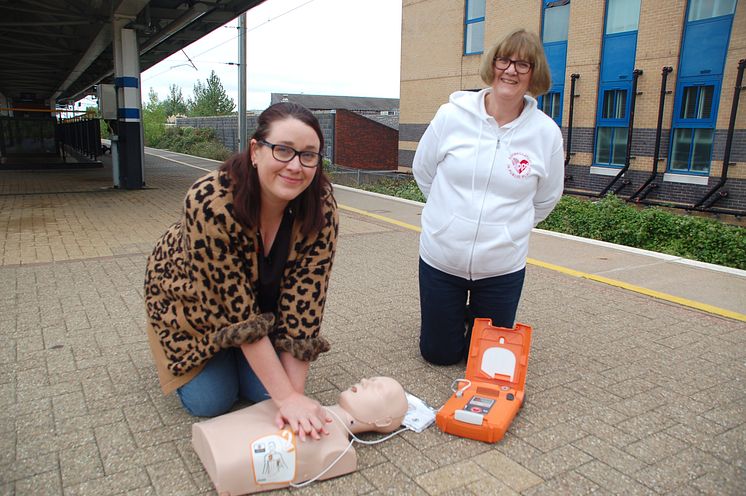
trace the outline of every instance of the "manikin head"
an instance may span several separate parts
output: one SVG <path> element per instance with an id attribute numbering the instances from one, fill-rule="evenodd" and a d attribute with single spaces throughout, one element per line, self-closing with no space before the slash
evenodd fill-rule
<path id="1" fill-rule="evenodd" d="M 394 379 L 387 377 L 374 377 L 367 379 L 363 379 L 340 394 L 338 404 L 352 417 L 354 430 L 358 432 L 373 431 L 384 433 L 392 432 L 400 426 L 409 407 L 403 387 Z"/>

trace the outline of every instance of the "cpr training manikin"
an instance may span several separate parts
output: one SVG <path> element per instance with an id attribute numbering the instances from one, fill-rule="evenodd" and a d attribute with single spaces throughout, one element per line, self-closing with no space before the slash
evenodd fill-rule
<path id="1" fill-rule="evenodd" d="M 335 477 L 355 471 L 357 466 L 356 452 L 351 446 L 350 435 L 371 431 L 390 434 L 400 426 L 408 410 L 408 402 L 403 388 L 396 380 L 386 377 L 366 378 L 339 394 L 338 403 L 327 408 L 333 421 L 325 427 L 329 433 L 318 440 L 308 439 L 301 443 L 287 425 L 282 431 L 275 426 L 276 406 L 272 400 L 267 400 L 221 416 L 193 424 L 192 444 L 220 496 L 234 496 L 287 487 L 317 478 L 321 480 Z"/>

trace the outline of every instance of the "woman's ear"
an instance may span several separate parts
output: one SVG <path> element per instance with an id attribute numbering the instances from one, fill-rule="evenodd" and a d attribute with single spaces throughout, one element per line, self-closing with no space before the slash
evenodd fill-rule
<path id="1" fill-rule="evenodd" d="M 249 143 L 249 158 L 250 160 L 252 165 L 256 164 L 255 156 L 256 150 L 258 144 L 256 140 L 255 139 L 251 139 Z"/>

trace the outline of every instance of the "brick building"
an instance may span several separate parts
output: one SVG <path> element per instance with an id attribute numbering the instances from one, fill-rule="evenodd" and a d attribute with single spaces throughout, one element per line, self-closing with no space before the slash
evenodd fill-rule
<path id="1" fill-rule="evenodd" d="M 388 98 L 358 97 L 272 93 L 271 104 L 283 101 L 292 101 L 303 105 L 315 112 L 334 112 L 334 163 L 344 167 L 371 170 L 395 170 L 399 167 L 397 155 L 399 100 Z"/>
<path id="2" fill-rule="evenodd" d="M 746 58 L 746 1 L 728 0 L 509 0 L 403 0 L 400 119 L 398 161 L 401 167 L 411 167 L 417 143 L 434 113 L 453 91 L 485 87 L 478 74 L 482 53 L 511 30 L 522 26 L 541 35 L 552 73 L 552 86 L 548 94 L 538 99 L 540 107 L 562 127 L 566 147 L 570 144 L 564 192 L 593 196 L 609 191 L 645 203 L 670 205 L 746 215 L 746 100 L 733 116 L 733 132 L 728 139 L 735 93 L 738 76 Z M 729 166 L 724 168 L 727 147 L 729 151 Z"/>

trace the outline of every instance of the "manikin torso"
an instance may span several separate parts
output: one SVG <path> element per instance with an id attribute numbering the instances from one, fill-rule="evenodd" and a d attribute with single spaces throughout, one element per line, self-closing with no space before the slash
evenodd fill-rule
<path id="1" fill-rule="evenodd" d="M 333 420 L 326 428 L 329 434 L 318 440 L 308 439 L 303 442 L 291 435 L 289 429 L 279 430 L 274 421 L 277 409 L 272 400 L 267 400 L 220 417 L 193 424 L 192 444 L 220 495 L 233 496 L 287 487 L 290 482 L 299 483 L 315 477 L 330 465 L 350 445 L 349 436 L 339 419 L 348 420 L 347 413 L 338 405 L 326 407 L 338 415 L 329 415 Z M 327 479 L 356 471 L 357 460 L 354 448 L 350 448 L 320 479 Z"/>

